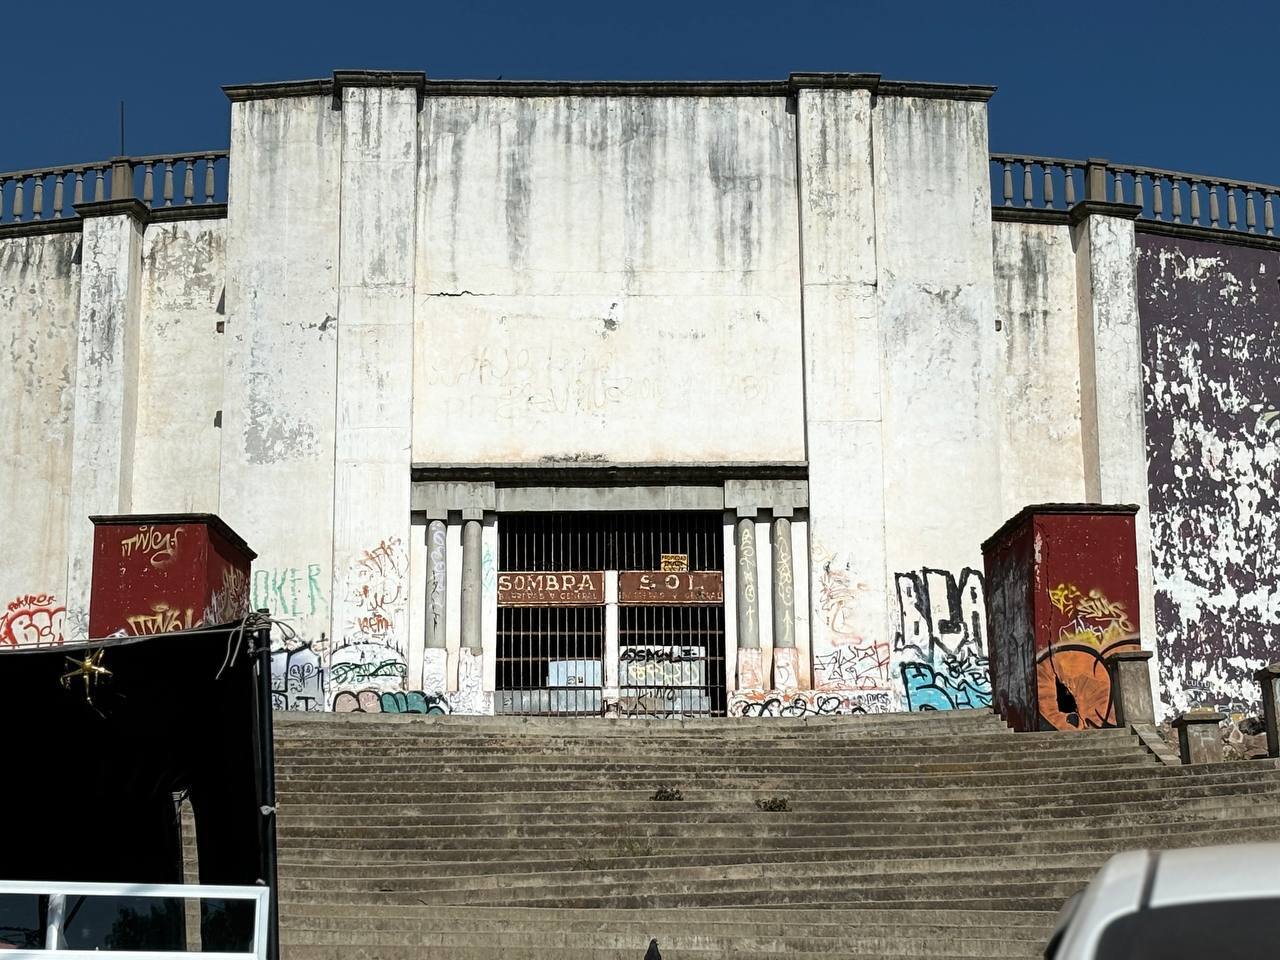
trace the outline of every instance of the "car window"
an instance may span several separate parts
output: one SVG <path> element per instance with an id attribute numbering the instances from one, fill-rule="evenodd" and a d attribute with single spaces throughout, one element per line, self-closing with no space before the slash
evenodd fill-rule
<path id="1" fill-rule="evenodd" d="M 1275 955 L 1277 944 L 1275 923 L 1280 911 L 1280 897 L 1193 903 L 1146 909 L 1117 918 L 1103 930 L 1095 960 L 1250 960 Z"/>

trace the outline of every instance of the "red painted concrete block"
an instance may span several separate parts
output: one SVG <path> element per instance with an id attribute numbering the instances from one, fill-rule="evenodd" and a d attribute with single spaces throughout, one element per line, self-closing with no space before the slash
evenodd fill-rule
<path id="1" fill-rule="evenodd" d="M 218 517 L 208 513 L 91 517 L 95 530 L 88 634 L 95 639 L 119 634 L 150 635 L 238 621 L 249 613 L 250 566 L 256 556 L 243 539 Z"/>
<path id="2" fill-rule="evenodd" d="M 1116 652 L 1140 649 L 1137 559 L 1134 521 L 1137 505 L 1047 504 L 1026 507 L 983 544 L 988 597 L 993 706 L 1017 730 L 1097 728 L 1116 725 L 1106 658 Z"/>

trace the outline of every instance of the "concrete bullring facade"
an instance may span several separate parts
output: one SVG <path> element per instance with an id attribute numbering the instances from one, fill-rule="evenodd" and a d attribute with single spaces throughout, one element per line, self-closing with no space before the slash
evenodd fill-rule
<path id="1" fill-rule="evenodd" d="M 0 558 L 0 648 L 83 638 L 93 514 L 217 512 L 257 550 L 249 601 L 293 628 L 274 658 L 278 708 L 482 712 L 555 709 L 529 689 L 591 687 L 585 711 L 670 711 L 662 687 L 715 689 L 687 709 L 755 715 L 986 707 L 991 701 L 982 541 L 1029 502 L 1136 503 L 1140 603 L 1123 615 L 1160 665 L 1153 678 L 1163 713 L 1205 702 L 1249 710 L 1253 671 L 1275 657 L 1278 335 L 1272 186 L 1202 181 L 1135 167 L 989 154 L 986 87 L 888 82 L 872 74 L 796 74 L 781 83 L 607 84 L 435 81 L 418 74 L 344 71 L 325 81 L 232 87 L 230 150 L 0 175 L 0 306 L 10 375 L 1 386 L 0 526 L 25 544 Z M 659 565 L 705 599 L 700 620 L 644 620 L 630 575 Z M 571 622 L 580 642 L 529 656 L 514 649 Z M 515 572 L 558 575 L 537 605 L 516 600 Z M 571 542 L 579 554 L 524 557 L 524 544 Z M 647 537 L 652 561 L 621 559 L 626 537 Z M 513 681 L 519 658 L 535 661 L 532 680 Z"/>

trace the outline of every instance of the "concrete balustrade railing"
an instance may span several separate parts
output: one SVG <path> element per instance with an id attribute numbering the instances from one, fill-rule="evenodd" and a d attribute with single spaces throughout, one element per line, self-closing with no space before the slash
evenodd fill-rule
<path id="1" fill-rule="evenodd" d="M 118 157 L 107 161 L 0 173 L 0 225 L 71 219 L 76 217 L 75 207 L 85 203 L 135 198 L 156 209 L 178 206 L 208 206 L 225 201 L 227 181 L 227 150 L 214 150 L 178 154 L 135 157 Z"/>
<path id="2" fill-rule="evenodd" d="M 1280 186 L 1232 180 L 1148 167 L 1119 164 L 1100 159 L 1078 160 L 1014 154 L 993 154 L 991 160 L 993 202 L 997 207 L 1067 211 L 1080 199 L 1133 205 L 1142 209 L 1138 219 L 1152 222 L 1223 230 L 1269 237 L 1276 237 L 1275 209 L 1280 202 Z"/>

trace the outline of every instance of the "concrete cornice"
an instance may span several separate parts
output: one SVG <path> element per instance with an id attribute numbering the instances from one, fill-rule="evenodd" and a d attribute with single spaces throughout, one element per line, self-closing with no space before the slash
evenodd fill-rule
<path id="1" fill-rule="evenodd" d="M 992 222 L 1010 222 L 1052 225 L 1069 225 L 1071 221 L 1069 210 L 1005 206 L 994 206 L 992 210 Z"/>
<path id="2" fill-rule="evenodd" d="M 1132 220 L 1136 220 L 1141 214 L 1143 208 L 1139 205 L 1097 200 L 1084 200 L 1078 202 L 1069 209 L 1069 217 L 1072 227 L 1077 225 L 1090 216 L 1108 216 Z"/>
<path id="3" fill-rule="evenodd" d="M 332 78 L 332 91 L 334 96 L 339 96 L 344 87 L 383 87 L 404 89 L 409 88 L 422 92 L 427 81 L 426 72 L 418 71 L 341 70 L 334 70 Z"/>
<path id="4" fill-rule="evenodd" d="M 988 85 L 908 82 L 898 81 L 881 81 L 876 90 L 878 96 L 987 102 L 995 94 L 997 87 Z"/>
<path id="5" fill-rule="evenodd" d="M 82 220 L 78 217 L 67 217 L 56 219 L 5 223 L 0 225 L 0 239 L 63 233 L 82 232 Z"/>
<path id="6" fill-rule="evenodd" d="M 74 206 L 74 211 L 83 219 L 101 216 L 114 216 L 125 215 L 130 217 L 140 224 L 146 225 L 151 218 L 151 210 L 140 200 L 136 198 L 122 198 L 109 200 L 86 202 Z"/>
<path id="7" fill-rule="evenodd" d="M 1263 235 L 1191 224 L 1179 224 L 1142 219 L 1135 224 L 1135 229 L 1139 232 L 1207 243 L 1227 244 L 1264 249 L 1273 251 L 1280 250 L 1280 237 Z"/>
<path id="8" fill-rule="evenodd" d="M 412 87 L 425 96 L 561 97 L 582 96 L 684 97 L 789 96 L 802 89 L 865 89 L 882 96 L 905 96 L 926 98 L 987 101 L 995 91 L 993 86 L 885 81 L 878 74 L 843 72 L 794 72 L 785 80 L 739 81 L 558 81 L 536 80 L 430 79 L 421 71 L 337 70 L 330 79 L 230 85 L 221 88 L 231 102 L 311 96 L 336 96 L 346 86 L 375 86 Z"/>
<path id="9" fill-rule="evenodd" d="M 717 485 L 728 479 L 808 479 L 808 464 L 803 461 L 720 463 L 646 463 L 556 462 L 537 461 L 525 463 L 413 464 L 411 470 L 412 481 L 455 481 L 488 482 L 510 486 L 584 486 L 688 484 Z"/>
<path id="10" fill-rule="evenodd" d="M 334 86 L 332 79 L 317 79 L 311 80 L 233 85 L 224 85 L 222 89 L 227 98 L 233 102 L 315 96 L 333 96 Z"/>

